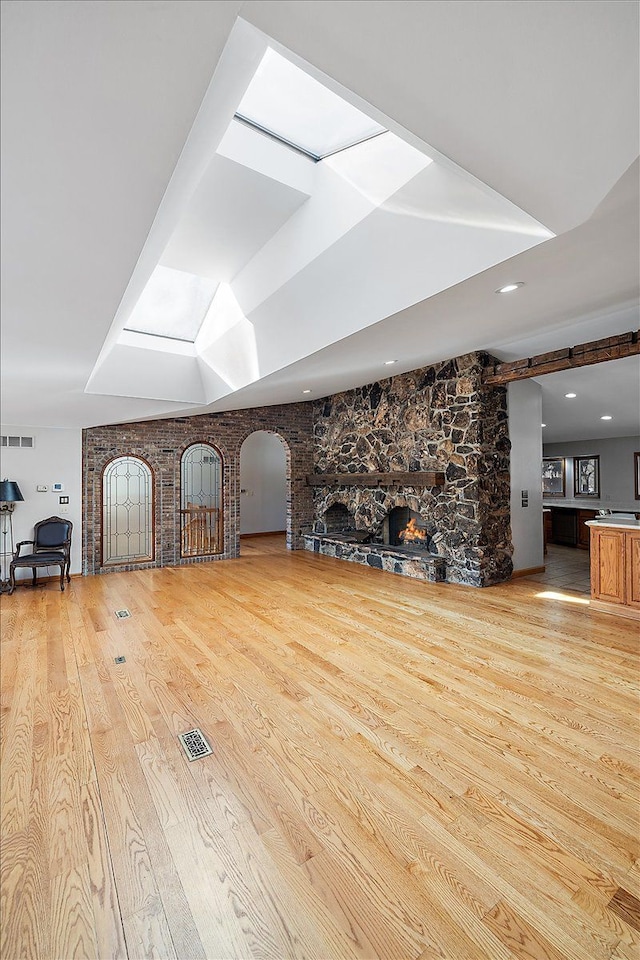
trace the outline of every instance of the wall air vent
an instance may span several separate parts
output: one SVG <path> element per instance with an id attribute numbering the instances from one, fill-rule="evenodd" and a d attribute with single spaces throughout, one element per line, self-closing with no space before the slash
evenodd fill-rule
<path id="1" fill-rule="evenodd" d="M 31 436 L 21 436 L 1 435 L 1 447 L 20 448 L 34 448 L 34 438 Z"/>

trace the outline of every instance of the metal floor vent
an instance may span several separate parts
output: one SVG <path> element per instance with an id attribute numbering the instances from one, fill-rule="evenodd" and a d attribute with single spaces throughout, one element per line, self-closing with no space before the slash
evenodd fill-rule
<path id="1" fill-rule="evenodd" d="M 120 610 L 116 610 L 115 613 L 116 618 L 121 619 L 130 618 L 132 613 L 127 609 L 122 609 Z"/>
<path id="2" fill-rule="evenodd" d="M 192 761 L 212 754 L 213 752 L 211 747 L 199 728 L 195 728 L 185 733 L 177 735 L 189 760 Z"/>

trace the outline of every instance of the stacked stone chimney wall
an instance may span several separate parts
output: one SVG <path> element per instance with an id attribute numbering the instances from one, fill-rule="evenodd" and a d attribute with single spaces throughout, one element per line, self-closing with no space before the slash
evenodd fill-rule
<path id="1" fill-rule="evenodd" d="M 316 474 L 345 473 L 345 484 L 315 487 L 315 532 L 322 532 L 323 513 L 336 502 L 344 505 L 354 515 L 356 528 L 379 534 L 385 517 L 394 506 L 407 506 L 421 517 L 440 554 L 447 559 L 447 580 L 483 587 L 509 578 L 512 571 L 511 559 L 509 442 L 506 389 L 482 385 L 482 368 L 492 360 L 485 354 L 473 353 L 326 398 L 314 404 L 314 464 Z M 348 474 L 433 471 L 444 471 L 444 485 L 428 488 L 406 484 L 365 487 L 348 483 Z"/>

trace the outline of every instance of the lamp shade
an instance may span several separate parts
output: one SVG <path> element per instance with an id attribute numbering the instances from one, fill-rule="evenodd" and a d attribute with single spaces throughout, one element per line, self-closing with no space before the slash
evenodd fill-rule
<path id="1" fill-rule="evenodd" d="M 16 482 L 5 479 L 0 482 L 0 502 L 19 502 L 25 500 Z"/>

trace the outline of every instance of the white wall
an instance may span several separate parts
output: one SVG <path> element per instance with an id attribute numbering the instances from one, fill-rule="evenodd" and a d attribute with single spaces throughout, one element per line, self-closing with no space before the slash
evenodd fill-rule
<path id="1" fill-rule="evenodd" d="M 265 431 L 256 431 L 244 441 L 241 451 L 241 534 L 277 531 L 284 531 L 286 527 L 287 484 L 286 479 L 286 455 L 284 445 L 276 435 Z"/>
<path id="2" fill-rule="evenodd" d="M 17 482 L 25 500 L 16 504 L 13 516 L 14 542 L 32 538 L 34 523 L 53 515 L 68 517 L 73 523 L 71 560 L 71 573 L 81 573 L 82 561 L 82 433 L 80 429 L 62 429 L 9 425 L 1 425 L 1 435 L 20 436 L 33 436 L 34 448 L 0 448 L 0 476 Z M 52 493 L 51 488 L 54 482 L 64 483 L 63 493 Z M 59 496 L 69 496 L 68 507 L 59 503 Z M 49 488 L 47 493 L 37 492 L 37 485 L 45 485 Z M 18 572 L 30 577 L 31 570 Z"/>
<path id="3" fill-rule="evenodd" d="M 614 438 L 602 440 L 586 440 L 548 444 L 544 445 L 544 457 L 564 457 L 566 461 L 566 495 L 565 499 L 553 498 L 556 506 L 576 504 L 585 508 L 599 507 L 640 512 L 640 501 L 634 500 L 634 452 L 640 452 L 640 436 Z M 581 498 L 573 501 L 573 457 L 598 455 L 600 459 L 600 498 L 596 500 Z"/>
<path id="4" fill-rule="evenodd" d="M 542 393 L 540 385 L 528 379 L 508 384 L 508 400 L 509 430 L 511 442 L 511 523 L 514 551 L 513 562 L 515 571 L 526 570 L 544 565 L 543 543 L 541 473 L 542 449 Z M 522 490 L 528 491 L 528 506 L 522 507 Z"/>

